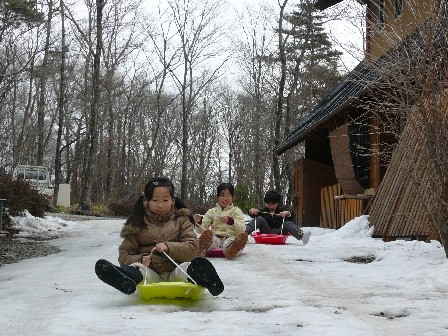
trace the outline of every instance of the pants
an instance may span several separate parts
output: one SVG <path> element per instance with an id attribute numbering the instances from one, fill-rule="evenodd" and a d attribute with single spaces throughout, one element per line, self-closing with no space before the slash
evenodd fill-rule
<path id="1" fill-rule="evenodd" d="M 215 248 L 222 248 L 224 252 L 225 252 L 230 245 L 235 239 L 235 237 L 220 237 L 213 235 L 213 238 L 210 246 L 208 250 L 211 250 Z M 241 251 L 239 251 L 237 255 L 241 254 Z"/>
<path id="2" fill-rule="evenodd" d="M 255 223 L 257 228 L 261 233 L 268 234 L 290 234 L 294 237 L 300 237 L 303 233 L 301 229 L 293 223 L 285 220 L 283 224 L 283 230 L 280 228 L 271 228 L 263 217 L 259 216 L 249 222 L 246 226 L 246 231 L 248 234 L 252 233 L 255 229 Z M 256 219 L 256 224 L 255 222 Z"/>
<path id="3" fill-rule="evenodd" d="M 147 283 L 166 282 L 188 282 L 188 276 L 186 275 L 187 269 L 191 262 L 184 262 L 177 267 L 171 272 L 167 272 L 159 274 L 140 263 L 136 263 L 129 265 L 122 265 L 121 268 L 125 274 L 134 279 L 137 284 L 143 281 Z M 181 271 L 184 269 L 185 273 Z"/>

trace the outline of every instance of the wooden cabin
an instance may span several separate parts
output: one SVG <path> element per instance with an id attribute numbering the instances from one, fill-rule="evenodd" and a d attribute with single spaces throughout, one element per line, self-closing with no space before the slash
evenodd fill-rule
<path id="1" fill-rule="evenodd" d="M 406 176 L 400 170 L 405 161 L 408 165 L 424 163 L 424 154 L 420 153 L 410 130 L 405 131 L 405 124 L 398 114 L 392 114 L 386 129 L 381 114 L 387 113 L 371 102 L 382 93 L 379 88 L 384 76 L 373 64 L 380 66 L 402 55 L 400 45 L 418 37 L 417 30 L 433 14 L 433 8 L 426 1 L 406 0 L 356 0 L 366 7 L 366 50 L 365 59 L 355 67 L 333 91 L 313 109 L 312 113 L 300 124 L 274 149 L 278 156 L 297 145 L 304 145 L 305 155 L 295 163 L 295 187 L 298 224 L 302 226 L 317 226 L 329 228 L 339 228 L 354 217 L 364 214 L 370 214 L 370 223 L 375 226 L 374 235 L 388 240 L 400 237 L 427 237 L 432 234 L 424 224 L 429 220 L 420 202 L 413 201 L 412 190 Z M 317 0 L 314 6 L 320 10 L 324 10 L 344 0 Z M 401 209 L 418 220 L 419 225 L 413 225 L 408 216 L 396 216 Z"/>

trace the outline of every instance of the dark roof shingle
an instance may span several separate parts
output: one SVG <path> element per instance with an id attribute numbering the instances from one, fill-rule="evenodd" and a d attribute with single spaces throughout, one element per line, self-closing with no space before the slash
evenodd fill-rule
<path id="1" fill-rule="evenodd" d="M 297 128 L 290 132 L 287 136 L 279 145 L 274 148 L 275 152 L 280 155 L 290 148 L 294 146 L 302 140 L 306 134 L 310 132 L 322 123 L 332 117 L 355 98 L 360 96 L 368 87 L 379 79 L 380 75 L 362 61 L 345 77 L 343 81 L 339 83 L 331 93 L 314 108 L 312 112 Z"/>

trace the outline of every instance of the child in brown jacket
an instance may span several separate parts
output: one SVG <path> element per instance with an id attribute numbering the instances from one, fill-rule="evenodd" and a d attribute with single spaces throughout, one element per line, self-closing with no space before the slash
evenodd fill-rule
<path id="1" fill-rule="evenodd" d="M 117 266 L 106 260 L 102 259 L 98 260 L 95 266 L 95 272 L 102 281 L 126 294 L 131 294 L 135 292 L 137 284 L 145 278 L 147 283 L 166 281 L 180 281 L 185 282 L 193 280 L 198 284 L 208 289 L 211 294 L 215 296 L 220 294 L 225 289 L 211 262 L 204 258 L 198 256 L 198 241 L 191 222 L 188 216 L 190 212 L 187 208 L 175 209 L 174 186 L 168 178 L 160 177 L 151 179 L 146 185 L 144 192 L 135 203 L 133 211 L 121 231 L 122 242 L 119 248 L 119 255 L 118 260 L 121 266 Z M 179 268 L 169 259 L 167 255 L 177 263 Z"/>

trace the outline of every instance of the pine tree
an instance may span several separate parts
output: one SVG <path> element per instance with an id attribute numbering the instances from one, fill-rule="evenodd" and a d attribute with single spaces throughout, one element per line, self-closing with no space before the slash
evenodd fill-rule
<path id="1" fill-rule="evenodd" d="M 8 29 L 12 27 L 16 27 L 23 23 L 30 24 L 30 25 L 43 22 L 43 13 L 38 10 L 36 6 L 36 0 L 0 0 L 0 41 L 2 41 L 5 33 Z"/>
<path id="2" fill-rule="evenodd" d="M 309 113 L 315 104 L 326 96 L 330 91 L 341 79 L 341 75 L 338 70 L 338 60 L 342 53 L 334 49 L 324 28 L 323 23 L 325 16 L 315 9 L 312 1 L 305 1 L 297 5 L 298 8 L 284 18 L 290 25 L 289 29 L 284 29 L 284 34 L 288 35 L 288 40 L 285 44 L 285 49 L 289 66 L 291 72 L 297 74 L 296 86 L 290 89 L 297 90 L 299 100 L 303 109 Z"/>
<path id="3" fill-rule="evenodd" d="M 318 13 L 311 0 L 306 0 L 297 5 L 296 9 L 289 14 L 283 12 L 287 2 L 286 0 L 280 8 L 279 26 L 277 30 L 279 43 L 278 56 L 272 58 L 279 63 L 281 72 L 279 80 L 277 102 L 277 106 L 274 118 L 275 125 L 274 134 L 274 145 L 278 146 L 280 139 L 290 132 L 291 128 L 312 111 L 315 105 L 324 98 L 341 78 L 337 69 L 338 59 L 341 53 L 333 49 L 330 40 L 324 30 L 323 23 L 324 16 Z M 272 168 L 276 190 L 281 190 L 281 186 L 286 184 L 281 179 L 287 179 L 286 185 L 289 185 L 287 196 L 288 201 L 292 200 L 293 185 L 291 168 L 293 159 L 292 154 L 287 154 L 282 157 L 283 161 L 280 165 L 277 155 L 273 152 Z M 283 133 L 279 130 L 283 126 Z M 280 166 L 284 167 L 280 173 Z"/>

